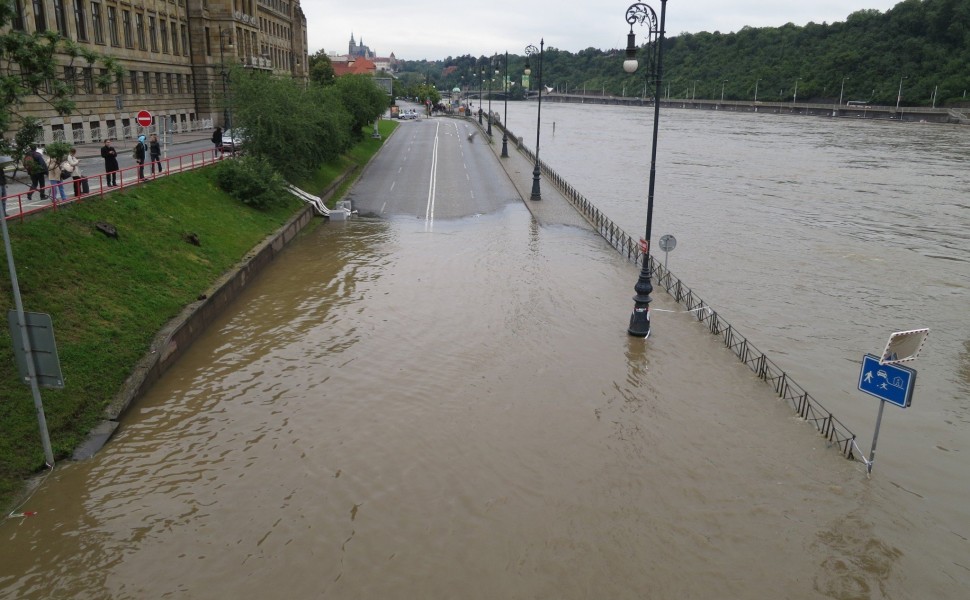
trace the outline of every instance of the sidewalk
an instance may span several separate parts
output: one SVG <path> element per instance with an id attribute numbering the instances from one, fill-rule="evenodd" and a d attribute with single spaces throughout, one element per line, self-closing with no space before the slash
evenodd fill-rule
<path id="1" fill-rule="evenodd" d="M 565 225 L 583 227 L 590 227 L 588 222 L 543 174 L 540 180 L 541 200 L 532 200 L 531 195 L 533 180 L 534 163 L 519 150 L 510 137 L 508 141 L 508 158 L 501 158 L 502 142 L 502 130 L 493 124 L 493 135 L 490 145 L 486 127 L 481 126 L 481 140 L 474 143 L 487 143 L 502 165 L 526 206 L 541 225 Z M 470 120 L 477 124 L 475 119 Z"/>

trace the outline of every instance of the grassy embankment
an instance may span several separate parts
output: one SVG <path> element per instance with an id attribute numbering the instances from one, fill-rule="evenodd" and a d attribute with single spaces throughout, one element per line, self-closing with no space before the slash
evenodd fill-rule
<path id="1" fill-rule="evenodd" d="M 215 166 L 167 177 L 24 221 L 8 223 L 24 310 L 51 314 L 65 388 L 40 390 L 56 461 L 68 457 L 103 415 L 103 410 L 148 348 L 156 332 L 244 257 L 247 252 L 291 218 L 304 205 L 291 196 L 269 211 L 257 211 L 226 195 L 215 184 Z M 9 329 L 3 326 L 0 330 L 0 506 L 7 506 L 22 488 L 25 478 L 43 468 L 45 460 L 30 387 L 19 380 Z M 327 164 L 296 185 L 315 193 L 327 188 L 340 174 L 363 165 L 379 150 L 382 141 L 372 139 L 368 129 L 361 143 L 335 164 Z M 5 316 L 15 306 L 5 255 L 0 280 L 0 312 Z M 116 226 L 119 238 L 109 238 L 94 228 L 100 220 Z M 382 120 L 381 133 L 387 136 L 396 124 Z M 355 177 L 347 178 L 333 198 L 339 198 Z M 194 232 L 202 244 L 191 245 L 184 236 Z"/>

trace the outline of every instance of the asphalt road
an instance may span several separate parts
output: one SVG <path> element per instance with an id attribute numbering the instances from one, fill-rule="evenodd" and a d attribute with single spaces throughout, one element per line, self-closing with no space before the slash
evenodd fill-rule
<path id="1" fill-rule="evenodd" d="M 359 215 L 380 217 L 411 216 L 425 220 L 430 227 L 436 219 L 450 219 L 492 212 L 509 203 L 521 201 L 518 193 L 488 146 L 485 136 L 471 122 L 442 117 L 422 117 L 415 120 L 403 120 L 348 195 Z"/>

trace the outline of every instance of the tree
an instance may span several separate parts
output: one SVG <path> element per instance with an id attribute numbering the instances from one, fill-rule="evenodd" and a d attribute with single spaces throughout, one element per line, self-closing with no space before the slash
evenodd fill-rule
<path id="1" fill-rule="evenodd" d="M 368 75 L 345 75 L 338 78 L 333 87 L 343 105 L 349 112 L 352 118 L 353 130 L 356 135 L 362 134 L 363 127 L 371 123 L 384 112 L 388 105 L 388 98 L 386 92 L 375 82 L 374 78 Z"/>
<path id="2" fill-rule="evenodd" d="M 101 69 L 95 83 L 103 90 L 124 76 L 123 69 L 116 60 L 87 49 L 53 31 L 27 33 L 15 28 L 9 29 L 16 17 L 13 1 L 0 2 L 0 31 L 6 31 L 0 35 L 0 132 L 28 129 L 32 131 L 39 123 L 20 112 L 27 100 L 34 97 L 49 105 L 58 115 L 67 116 L 75 110 L 74 93 L 74 81 L 66 79 L 62 74 L 74 72 L 76 63 L 85 68 L 99 65 Z M 27 146 L 23 142 L 13 143 L 5 137 L 0 142 L 0 154 L 11 154 L 19 160 Z"/>
<path id="3" fill-rule="evenodd" d="M 320 50 L 309 57 L 309 76 L 310 80 L 323 85 L 329 85 L 333 83 L 335 79 L 335 74 L 332 63 L 329 57 L 325 54 L 324 50 Z"/>
<path id="4" fill-rule="evenodd" d="M 285 177 L 303 176 L 344 152 L 351 143 L 352 118 L 332 86 L 325 87 L 315 83 L 306 88 L 299 82 L 289 77 L 276 77 L 267 73 L 242 71 L 241 67 L 234 67 L 233 77 L 236 102 L 233 114 L 239 127 L 246 131 L 246 152 L 263 157 Z"/>

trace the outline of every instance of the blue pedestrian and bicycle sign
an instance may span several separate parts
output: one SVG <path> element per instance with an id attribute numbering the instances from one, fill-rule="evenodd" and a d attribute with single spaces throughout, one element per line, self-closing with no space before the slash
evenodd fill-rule
<path id="1" fill-rule="evenodd" d="M 858 388 L 861 391 L 903 408 L 910 407 L 915 384 L 916 371 L 909 368 L 888 364 L 880 364 L 879 358 L 870 354 L 866 354 L 863 359 Z"/>

